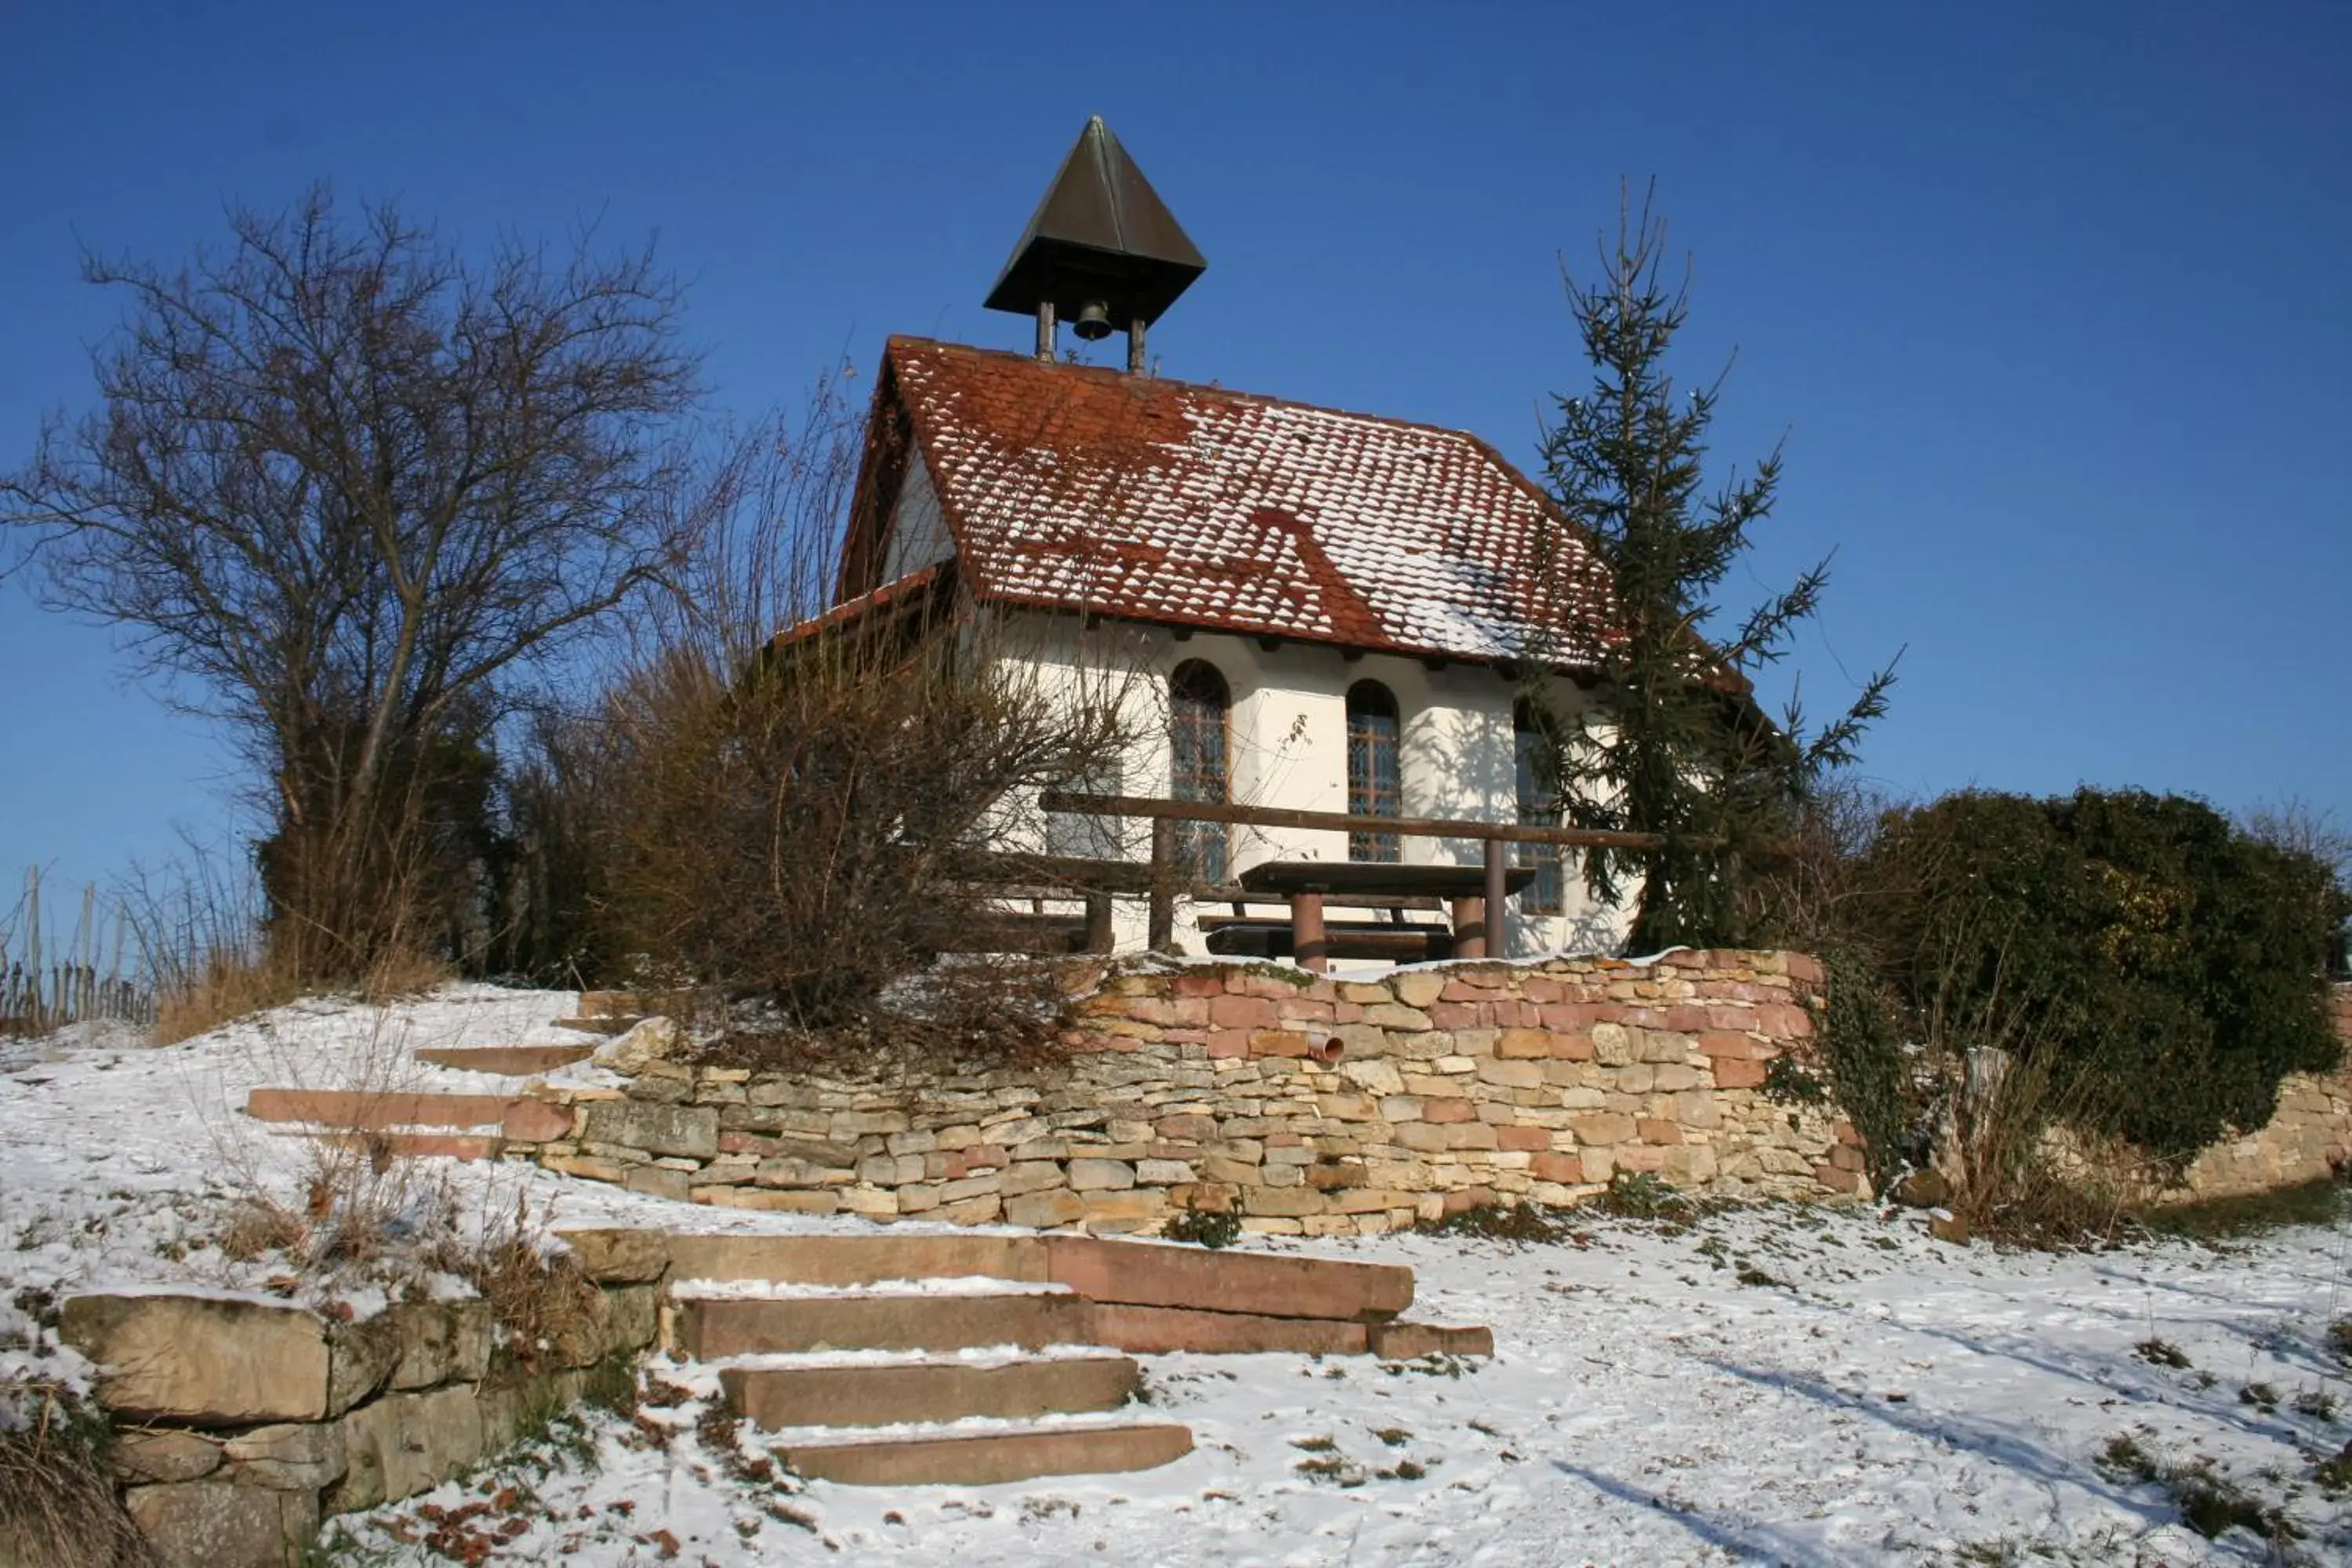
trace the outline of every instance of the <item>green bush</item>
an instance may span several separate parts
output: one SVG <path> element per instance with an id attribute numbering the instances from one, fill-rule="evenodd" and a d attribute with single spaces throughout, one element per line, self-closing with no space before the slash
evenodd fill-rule
<path id="1" fill-rule="evenodd" d="M 2054 800 L 1970 792 L 1886 816 L 1867 857 L 1874 949 L 1920 1036 L 1951 1051 L 1991 1045 L 2048 1070 L 2049 1113 L 2093 1131 L 2118 1136 L 2160 1161 L 2183 1162 L 2231 1130 L 2259 1127 L 2273 1115 L 2279 1081 L 2289 1073 L 2331 1069 L 2341 1055 L 2326 1014 L 2325 974 L 2331 938 L 2345 916 L 2345 894 L 2318 858 L 2248 837 L 2204 803 L 2177 796 L 2086 790 Z"/>
<path id="2" fill-rule="evenodd" d="M 1826 973 L 1826 1005 L 1821 1034 L 1834 1096 L 1862 1137 L 1873 1190 L 1885 1194 L 1905 1167 L 1915 1110 L 1910 1065 L 1884 990 L 1866 963 L 1844 946 L 1830 946 L 1822 953 Z"/>
<path id="3" fill-rule="evenodd" d="M 1237 1214 L 1188 1210 L 1175 1216 L 1165 1225 L 1160 1233 L 1163 1239 L 1192 1244 L 1213 1249 L 1230 1246 L 1241 1234 L 1240 1217 Z"/>

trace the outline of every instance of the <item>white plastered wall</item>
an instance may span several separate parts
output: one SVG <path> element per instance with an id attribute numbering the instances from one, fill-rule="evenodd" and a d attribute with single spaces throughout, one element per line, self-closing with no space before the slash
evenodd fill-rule
<path id="1" fill-rule="evenodd" d="M 1135 741 L 1118 769 L 1118 793 L 1165 798 L 1170 794 L 1171 760 L 1167 721 L 1168 677 L 1185 660 L 1204 660 L 1222 674 L 1232 695 L 1230 770 L 1233 799 L 1238 804 L 1337 813 L 1346 812 L 1346 693 L 1357 680 L 1378 680 L 1396 698 L 1401 721 L 1402 815 L 1507 823 L 1517 820 L 1513 682 L 1491 667 L 1375 654 L 1350 657 L 1339 647 L 1213 633 L 1102 621 L 1083 629 L 1076 616 L 1001 611 L 989 617 L 982 644 L 1013 674 L 1055 694 L 1115 692 Z M 1585 891 L 1573 855 L 1567 867 L 1564 913 L 1529 918 L 1513 905 L 1513 952 L 1613 950 L 1628 924 L 1628 911 L 1595 904 Z M 1237 827 L 1232 829 L 1232 870 L 1273 858 L 1347 858 L 1346 834 L 1334 830 Z M 1401 844 L 1406 862 L 1475 865 L 1482 860 L 1481 842 L 1407 837 Z M 1139 900 L 1116 902 L 1118 945 L 1124 952 L 1144 945 L 1146 913 Z M 1129 820 L 1118 839 L 1129 858 L 1149 858 L 1149 823 Z M 1187 952 L 1205 952 L 1189 904 L 1179 901 L 1177 940 Z M 1583 700 L 1572 684 L 1563 682 L 1555 699 L 1559 711 L 1574 711 Z M 1021 848 L 1046 847 L 1033 826 L 1019 833 Z"/>

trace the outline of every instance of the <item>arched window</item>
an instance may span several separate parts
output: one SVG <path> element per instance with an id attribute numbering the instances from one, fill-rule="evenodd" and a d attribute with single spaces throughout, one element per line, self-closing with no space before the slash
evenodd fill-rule
<path id="1" fill-rule="evenodd" d="M 1540 718 L 1524 699 L 1514 705 L 1517 821 L 1523 826 L 1558 826 L 1560 821 L 1552 744 Z M 1536 879 L 1519 895 L 1521 910 L 1527 914 L 1559 914 L 1564 911 L 1564 859 L 1560 846 L 1520 844 L 1514 846 L 1514 864 L 1537 868 Z"/>
<path id="2" fill-rule="evenodd" d="M 1366 680 L 1351 685 L 1345 699 L 1348 724 L 1348 814 L 1354 816 L 1394 817 L 1402 814 L 1399 747 L 1400 731 L 1399 709 L 1392 694 L 1381 683 Z M 1396 863 L 1401 858 L 1400 839 L 1394 834 L 1350 833 L 1348 844 L 1350 860 Z"/>
<path id="3" fill-rule="evenodd" d="M 1171 751 L 1171 797 L 1178 800 L 1222 803 L 1230 801 L 1229 741 L 1230 693 L 1224 679 L 1213 666 L 1194 659 L 1179 665 L 1170 677 L 1170 711 Z M 1180 860 L 1202 882 L 1223 884 L 1228 874 L 1228 828 L 1223 823 L 1177 823 L 1175 845 Z"/>

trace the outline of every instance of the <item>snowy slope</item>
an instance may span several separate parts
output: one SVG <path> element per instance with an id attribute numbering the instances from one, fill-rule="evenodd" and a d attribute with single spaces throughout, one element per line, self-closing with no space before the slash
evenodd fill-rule
<path id="1" fill-rule="evenodd" d="M 2187 1530 L 2159 1489 L 2105 1479 L 2094 1460 L 2120 1434 L 2167 1458 L 2203 1457 L 2297 1521 L 2301 1562 L 2352 1562 L 2346 1504 L 2311 1484 L 2312 1459 L 2352 1439 L 2346 1370 L 2322 1344 L 2326 1324 L 2352 1315 L 2352 1226 L 2294 1229 L 2221 1250 L 2176 1241 L 2057 1257 L 1929 1240 L 1913 1217 L 1781 1208 L 1713 1215 L 1686 1232 L 1596 1220 L 1585 1243 L 1526 1247 L 1410 1236 L 1312 1244 L 1314 1253 L 1411 1264 L 1421 1281 L 1414 1317 L 1496 1327 L 1493 1363 L 1390 1369 L 1367 1361 L 1277 1356 L 1152 1358 L 1153 1411 L 1192 1426 L 1200 1447 L 1178 1464 L 1139 1475 L 891 1491 L 731 1478 L 693 1431 L 716 1381 L 705 1369 L 666 1371 L 691 1396 L 629 1420 L 599 1415 L 572 1450 L 349 1525 L 394 1561 L 441 1562 L 398 1546 L 436 1528 L 424 1510 L 486 1505 L 468 1530 L 516 1519 L 492 1563 L 773 1563 L 1312 1564 L 2263 1563 L 2266 1549 L 2243 1531 L 2210 1542 Z M 571 996 L 468 987 L 387 1011 L 310 1004 L 163 1051 L 94 1045 L 0 1068 L 0 1345 L 27 1325 L 18 1289 L 168 1281 L 244 1289 L 260 1282 L 194 1242 L 243 1181 L 299 1181 L 299 1145 L 236 1114 L 251 1084 L 382 1082 L 385 1061 L 418 1046 L 551 1039 Z M 432 1163 L 484 1213 L 510 1211 L 518 1194 L 560 1224 L 634 1223 L 767 1231 L 856 1228 L 856 1220 L 705 1212 L 533 1171 Z M 74 1371 L 50 1343 L 0 1352 L 0 1370 Z M 2188 1368 L 2154 1364 L 2134 1350 L 2152 1338 L 2179 1348 Z M 2275 1390 L 2275 1409 L 2241 1401 L 2252 1383 Z M 502 1485 L 533 1488 L 490 1508 Z"/>

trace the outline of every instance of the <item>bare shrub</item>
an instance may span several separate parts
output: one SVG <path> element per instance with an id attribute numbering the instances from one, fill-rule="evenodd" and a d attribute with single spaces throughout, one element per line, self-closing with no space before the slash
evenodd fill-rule
<path id="1" fill-rule="evenodd" d="M 604 1295 L 570 1253 L 549 1253 L 526 1206 L 520 1198 L 509 1226 L 484 1235 L 461 1257 L 452 1259 L 453 1270 L 472 1281 L 504 1331 L 509 1351 L 527 1371 L 535 1371 L 544 1364 L 580 1365 L 593 1357 L 600 1346 Z"/>
<path id="2" fill-rule="evenodd" d="M 667 657 L 617 698 L 614 707 L 615 815 L 609 862 L 614 912 L 629 948 L 676 966 L 680 975 L 773 1001 L 788 1024 L 822 1029 L 869 1015 L 894 983 L 924 971 L 939 952 L 989 919 L 983 891 L 956 875 L 975 839 L 1002 828 L 1005 808 L 1019 794 L 1076 778 L 1116 743 L 1116 718 L 1099 710 L 1065 709 L 1047 693 L 978 662 L 951 627 L 856 628 L 782 648 L 735 678 L 677 656 Z"/>
<path id="3" fill-rule="evenodd" d="M 173 1044 L 299 998 L 307 991 L 299 969 L 283 952 L 273 952 L 264 942 L 262 897 L 257 880 L 242 857 L 190 839 L 169 863 L 153 868 L 134 868 L 121 882 L 119 897 L 156 1002 L 151 1037 L 158 1045 Z"/>
<path id="4" fill-rule="evenodd" d="M 671 598 L 644 625 L 644 645 L 550 771 L 579 781 L 594 857 L 601 949 L 635 961 L 619 979 L 645 987 L 710 986 L 742 1003 L 726 1026 L 740 1047 L 772 1055 L 826 1046 L 1022 1049 L 1051 1038 L 1063 1000 L 1051 970 L 1030 962 L 936 962 L 1004 923 L 974 862 L 990 847 L 1038 839 L 1033 803 L 1038 789 L 1114 773 L 1129 737 L 1126 678 L 1055 649 L 1017 642 L 1001 619 L 969 604 L 951 568 L 916 573 L 848 605 L 827 611 L 840 524 L 860 452 L 858 425 L 835 390 L 825 384 L 796 425 L 742 446 L 701 493 L 721 498 Z"/>
<path id="5" fill-rule="evenodd" d="M 224 1257 L 247 1264 L 268 1258 L 299 1284 L 326 1288 L 379 1284 L 393 1288 L 441 1268 L 472 1230 L 455 1180 L 445 1164 L 405 1155 L 388 1131 L 323 1130 L 289 1143 L 284 1133 L 258 1132 L 241 1118 L 215 1129 L 215 1166 L 231 1197 L 216 1238 Z M 359 1121 L 414 1087 L 421 1069 L 406 1051 L 406 1037 L 387 1011 L 378 1008 L 364 1037 L 344 1052 L 327 1055 L 280 1048 L 268 1030 L 247 1047 L 258 1078 L 299 1089 L 332 1090 L 359 1097 Z M 270 1157 L 290 1148 L 291 1163 Z"/>
<path id="6" fill-rule="evenodd" d="M 102 1417 L 57 1384 L 28 1383 L 0 1384 L 0 1563 L 14 1568 L 147 1568 L 157 1562 L 153 1550 L 122 1508 L 104 1452 L 107 1432 Z"/>

